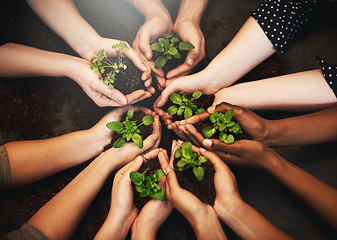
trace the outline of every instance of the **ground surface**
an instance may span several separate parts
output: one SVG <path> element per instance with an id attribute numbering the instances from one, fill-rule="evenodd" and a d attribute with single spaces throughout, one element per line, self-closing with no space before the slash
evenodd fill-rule
<path id="1" fill-rule="evenodd" d="M 68 78 L 31 78 L 29 79 L 0 79 L 0 145 L 10 141 L 47 138 L 91 127 L 112 108 L 98 108 L 75 83 Z M 244 169 L 233 169 L 237 179 L 240 192 L 244 200 L 256 209 L 275 225 L 296 239 L 336 239 L 336 235 L 291 193 L 271 177 L 263 172 Z M 337 4 L 325 9 L 312 23 L 309 28 L 300 34 L 285 54 L 281 56 L 275 55 L 244 78 L 250 80 L 319 68 L 315 60 L 316 56 L 320 56 L 329 62 L 336 63 L 337 21 Z M 87 165 L 83 164 L 26 187 L 0 193 L 0 234 L 19 228 L 26 221 L 45 203 L 56 194 Z M 24 44 L 42 49 L 76 55 L 70 47 L 44 24 L 31 10 L 24 0 L 2 0 L 0 4 L 1 32 L 0 43 L 13 42 Z M 260 0 L 211 0 L 202 19 L 201 26 L 206 38 L 207 64 L 223 47 L 227 45 L 250 14 L 260 2 Z M 103 36 L 124 40 L 131 43 L 144 19 L 140 14 L 121 0 L 107 1 L 74 0 L 84 18 Z M 334 187 L 337 187 L 337 156 L 335 143 L 310 146 L 298 146 L 274 149 L 284 157 L 305 170 Z M 108 210 L 112 176 L 90 208 L 73 239 L 92 239 L 104 220 Z M 186 221 L 174 211 L 158 232 L 158 239 L 194 239 L 193 232 Z M 176 0 L 163 0 L 175 19 L 180 1 Z M 264 116 L 277 118 L 294 115 L 294 113 L 276 112 L 260 112 Z M 224 226 L 226 232 L 230 239 L 237 239 L 237 236 Z M 149 108 L 153 99 L 141 103 Z"/>

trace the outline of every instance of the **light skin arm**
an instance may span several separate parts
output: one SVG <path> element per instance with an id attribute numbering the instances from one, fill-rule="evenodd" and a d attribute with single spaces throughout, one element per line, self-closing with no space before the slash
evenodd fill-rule
<path id="1" fill-rule="evenodd" d="M 14 43 L 8 43 L 0 46 L 0 53 L 2 57 L 0 61 L 1 68 L 0 73 L 0 77 L 11 78 L 32 77 L 39 76 L 62 77 L 67 77 L 75 81 L 97 105 L 101 107 L 106 106 L 119 106 L 134 103 L 152 95 L 150 93 L 143 90 L 139 90 L 125 96 L 121 92 L 116 89 L 111 90 L 98 79 L 101 75 L 90 69 L 90 62 L 84 59 L 60 53 L 56 53 Z"/>
<path id="2" fill-rule="evenodd" d="M 123 147 L 118 149 L 112 148 L 104 152 L 98 157 L 59 193 L 40 209 L 27 223 L 30 224 L 37 228 L 49 239 L 69 239 L 73 234 L 84 215 L 86 211 L 112 171 L 117 169 L 131 161 L 140 154 L 156 145 L 158 141 L 158 135 L 155 137 L 154 135 L 159 133 L 154 133 L 144 140 L 144 145 L 142 149 L 138 148 L 134 143 L 126 143 Z"/>
<path id="3" fill-rule="evenodd" d="M 105 115 L 96 125 L 89 129 L 75 132 L 53 138 L 40 140 L 22 141 L 6 143 L 5 145 L 8 155 L 11 172 L 11 183 L 10 187 L 17 187 L 29 184 L 66 169 L 84 162 L 100 154 L 103 150 L 104 146 L 110 143 L 113 132 L 105 126 L 107 123 L 113 121 L 119 121 L 122 114 L 132 107 L 125 107 L 116 109 Z M 155 132 L 158 138 L 160 134 L 158 119 L 156 120 L 156 130 Z M 147 111 L 151 114 L 150 110 Z"/>
<path id="4" fill-rule="evenodd" d="M 232 40 L 211 62 L 205 69 L 197 73 L 177 79 L 173 81 L 167 81 L 167 85 L 165 89 L 162 93 L 157 103 L 159 107 L 163 106 L 167 101 L 171 93 L 182 91 L 187 92 L 192 92 L 199 90 L 206 94 L 213 94 L 225 87 L 227 87 L 238 80 L 251 70 L 276 52 L 276 50 L 263 31 L 253 17 L 250 17 Z"/>
<path id="5" fill-rule="evenodd" d="M 337 229 L 337 211 L 336 207 L 337 197 L 337 190 L 335 189 L 286 160 L 263 144 L 258 142 L 247 140 L 241 140 L 229 145 L 224 144 L 217 140 L 213 139 L 211 140 L 204 140 L 203 145 L 216 153 L 221 157 L 223 161 L 241 166 L 257 168 L 265 170 L 277 179 L 288 188 L 311 208 L 334 229 Z M 234 209 L 238 210 L 240 207 L 236 206 Z"/>
<path id="6" fill-rule="evenodd" d="M 334 105 L 337 103 L 337 99 L 331 88 L 329 87 L 320 69 L 291 74 L 255 81 L 243 83 L 224 88 L 215 94 L 214 106 L 223 102 L 227 102 L 236 105 L 254 110 L 271 110 L 269 109 L 284 111 L 314 111 L 323 109 Z"/>
<path id="7" fill-rule="evenodd" d="M 200 28 L 200 21 L 203 13 L 207 5 L 208 0 L 202 0 L 198 1 L 190 0 L 182 0 L 180 6 L 177 18 L 174 24 L 174 30 L 178 35 L 182 41 L 192 43 L 195 48 L 189 51 L 184 64 L 181 65 L 167 73 L 167 78 L 168 80 L 183 76 L 189 73 L 205 56 L 205 41 L 204 36 Z"/>

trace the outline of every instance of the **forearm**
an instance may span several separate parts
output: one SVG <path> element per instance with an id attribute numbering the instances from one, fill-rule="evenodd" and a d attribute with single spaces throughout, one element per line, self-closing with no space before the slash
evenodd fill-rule
<path id="1" fill-rule="evenodd" d="M 151 226 L 142 225 L 138 226 L 138 224 L 136 220 L 132 227 L 132 231 L 131 238 L 133 240 L 141 239 L 154 240 L 156 239 L 157 228 L 155 228 L 150 225 Z"/>
<path id="2" fill-rule="evenodd" d="M 170 15 L 168 11 L 160 0 L 149 0 L 145 1 L 139 0 L 125 0 L 130 3 L 140 12 L 145 16 L 146 20 L 151 18 L 155 16 L 160 16 L 161 18 L 165 18 L 171 21 L 171 19 Z"/>
<path id="3" fill-rule="evenodd" d="M 176 22 L 187 20 L 189 20 L 199 25 L 203 13 L 207 5 L 208 1 L 209 0 L 201 0 L 197 1 L 191 0 L 182 0 L 180 6 Z"/>
<path id="4" fill-rule="evenodd" d="M 40 18 L 57 34 L 62 38 L 80 55 L 89 61 L 89 58 L 96 54 L 90 52 L 92 44 L 94 44 L 100 36 L 97 33 L 91 26 L 90 24 L 85 21 L 77 9 L 75 5 L 72 0 L 51 0 L 47 1 L 41 0 L 27 0 L 27 1 L 31 7 Z"/>
<path id="5" fill-rule="evenodd" d="M 324 110 L 316 112 L 295 117 L 282 119 L 278 120 L 269 121 L 270 123 L 268 128 L 269 130 L 267 142 L 268 146 L 281 146 L 315 144 L 327 142 L 337 142 L 337 107 L 331 107 L 331 108 Z"/>
<path id="6" fill-rule="evenodd" d="M 304 171 L 298 167 L 279 156 L 275 155 L 273 162 L 273 164 L 269 166 L 266 170 L 288 188 L 311 208 L 323 219 L 332 227 L 337 230 L 337 210 L 336 206 L 337 198 L 337 190 Z"/>
<path id="7" fill-rule="evenodd" d="M 284 111 L 310 111 L 322 109 L 334 105 L 337 101 L 336 97 L 324 78 L 320 70 L 313 70 L 291 74 L 255 81 L 248 82 L 235 85 L 223 89 L 215 94 L 216 99 L 214 104 L 218 104 L 222 102 L 226 102 L 243 107 L 255 110 L 271 110 L 269 109 Z"/>
<path id="8" fill-rule="evenodd" d="M 125 239 L 131 226 L 132 222 L 130 222 L 128 217 L 124 218 L 113 213 L 109 213 L 108 217 L 96 235 L 94 239 L 101 240 L 107 240 L 112 239 L 117 240 L 121 240 Z M 145 236 L 142 236 L 145 238 L 146 234 Z"/>
<path id="9" fill-rule="evenodd" d="M 107 143 L 102 140 L 92 132 L 84 130 L 49 139 L 26 141 L 12 142 L 5 144 L 9 159 L 11 172 L 11 186 L 16 187 L 28 184 L 39 180 L 63 170 L 84 162 L 98 155 L 103 150 L 103 146 Z"/>
<path id="10" fill-rule="evenodd" d="M 47 76 L 56 77 L 67 76 L 70 68 L 73 63 L 79 61 L 78 58 L 69 55 L 42 50 L 35 48 L 18 44 L 12 43 L 8 43 L 1 46 L 0 49 L 0 54 L 2 57 L 0 60 L 0 77 L 13 78 L 27 77 L 42 76 Z"/>
<path id="11" fill-rule="evenodd" d="M 253 208 L 247 204 L 240 198 L 217 209 L 217 213 L 221 220 L 226 224 L 242 239 L 252 240 L 255 239 L 292 239 L 290 237 L 272 224 Z"/>
<path id="12" fill-rule="evenodd" d="M 102 158 L 101 156 L 96 159 L 72 181 L 60 192 L 40 209 L 28 222 L 46 235 L 50 239 L 70 239 L 85 213 L 95 197 L 102 187 L 113 168 L 111 165 L 111 159 L 107 158 Z"/>
<path id="13" fill-rule="evenodd" d="M 276 52 L 276 50 L 271 43 L 254 18 L 250 17 L 232 40 L 211 62 L 204 71 L 208 76 L 209 80 L 218 79 L 217 83 L 212 84 L 217 86 L 211 86 L 209 87 L 220 89 L 231 85 L 263 61 Z"/>

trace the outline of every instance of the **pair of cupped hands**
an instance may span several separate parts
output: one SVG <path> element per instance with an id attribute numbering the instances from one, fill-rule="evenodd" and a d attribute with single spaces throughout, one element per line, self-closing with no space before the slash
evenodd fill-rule
<path id="1" fill-rule="evenodd" d="M 169 157 L 166 150 L 158 148 L 161 137 L 161 127 L 158 115 L 149 109 L 141 107 L 129 106 L 117 108 L 103 117 L 101 121 L 89 130 L 104 138 L 107 145 L 111 139 L 113 132 L 105 127 L 106 123 L 110 121 L 120 121 L 122 114 L 131 109 L 153 115 L 155 120 L 153 124 L 153 133 L 144 140 L 144 145 L 142 150 L 132 143 L 126 143 L 123 147 L 118 149 L 112 148 L 101 154 L 111 158 L 111 156 L 118 161 L 117 166 L 122 167 L 115 176 L 113 183 L 110 214 L 122 216 L 135 228 L 144 224 L 148 228 L 158 229 L 175 207 L 193 226 L 207 217 L 216 218 L 226 210 L 238 202 L 242 202 L 237 187 L 235 177 L 226 164 L 230 164 L 263 169 L 268 163 L 267 159 L 270 154 L 276 154 L 266 146 L 268 139 L 268 128 L 271 121 L 262 118 L 249 110 L 225 103 L 223 103 L 215 107 L 211 107 L 202 113 L 178 122 L 169 122 L 168 127 L 174 131 L 181 139 L 192 142 L 194 151 L 208 159 L 214 166 L 215 172 L 214 183 L 216 191 L 216 197 L 214 206 L 206 205 L 190 192 L 181 188 L 178 182 L 173 166 L 174 151 L 181 146 L 182 140 L 172 142 L 171 157 Z M 131 186 L 130 172 L 139 170 L 144 161 L 150 161 L 158 156 L 162 170 L 166 173 L 166 177 L 162 178 L 159 183 L 166 192 L 168 202 L 155 199 L 148 202 L 139 213 L 133 204 L 133 194 Z M 230 109 L 234 109 L 234 119 L 239 123 L 243 130 L 249 134 L 253 140 L 240 140 L 228 145 L 215 139 L 205 139 L 202 134 L 197 131 L 193 124 L 206 120 L 214 111 L 225 112 Z"/>

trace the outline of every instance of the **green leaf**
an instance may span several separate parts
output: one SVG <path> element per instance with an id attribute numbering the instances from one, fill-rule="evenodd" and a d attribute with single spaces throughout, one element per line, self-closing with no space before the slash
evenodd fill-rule
<path id="1" fill-rule="evenodd" d="M 195 48 L 191 43 L 187 42 L 180 42 L 179 47 L 180 50 L 185 50 L 187 51 Z"/>
<path id="2" fill-rule="evenodd" d="M 135 189 L 138 190 L 136 191 L 140 193 L 141 192 L 145 189 L 145 185 L 143 184 L 139 185 L 135 185 Z"/>
<path id="3" fill-rule="evenodd" d="M 193 114 L 192 108 L 191 110 L 188 106 L 186 109 L 185 107 L 184 116 L 185 120 L 186 119 L 191 117 Z"/>
<path id="4" fill-rule="evenodd" d="M 179 40 L 179 38 L 177 37 L 172 37 L 170 41 L 173 43 L 180 41 Z"/>
<path id="5" fill-rule="evenodd" d="M 193 154 L 192 147 L 192 143 L 190 142 L 185 142 L 181 144 L 182 154 L 183 157 L 187 159 L 190 159 L 191 158 Z"/>
<path id="6" fill-rule="evenodd" d="M 178 51 L 175 47 L 171 47 L 168 51 L 168 53 L 172 55 L 175 55 L 179 52 Z"/>
<path id="7" fill-rule="evenodd" d="M 141 193 L 140 191 L 140 197 L 145 197 L 149 195 L 149 190 L 148 189 L 144 189 Z"/>
<path id="8" fill-rule="evenodd" d="M 129 176 L 132 182 L 136 185 L 141 185 L 145 179 L 144 175 L 138 172 L 132 171 L 131 173 L 130 171 L 130 176 Z"/>
<path id="9" fill-rule="evenodd" d="M 147 126 L 153 123 L 154 121 L 154 117 L 151 115 L 147 115 L 143 117 L 142 120 L 145 126 L 146 125 Z"/>
<path id="10" fill-rule="evenodd" d="M 181 56 L 179 52 L 177 54 L 173 55 L 174 58 L 179 59 L 181 58 Z"/>
<path id="11" fill-rule="evenodd" d="M 195 114 L 199 114 L 203 112 L 204 112 L 206 111 L 202 108 L 200 108 L 196 110 Z"/>
<path id="12" fill-rule="evenodd" d="M 184 108 L 180 107 L 177 112 L 177 115 L 180 116 L 181 116 L 184 111 Z"/>
<path id="13" fill-rule="evenodd" d="M 162 169 L 158 169 L 155 173 L 154 176 L 157 181 L 159 181 L 161 178 L 166 176 L 166 175 Z"/>
<path id="14" fill-rule="evenodd" d="M 230 122 L 232 118 L 234 113 L 234 109 L 229 109 L 225 114 L 225 118 L 227 122 Z"/>
<path id="15" fill-rule="evenodd" d="M 186 166 L 187 162 L 183 159 L 182 159 L 177 162 L 177 166 L 180 170 L 180 167 L 182 169 Z"/>
<path id="16" fill-rule="evenodd" d="M 210 138 L 214 134 L 216 130 L 212 127 L 210 126 L 211 127 L 206 127 L 202 129 L 203 136 L 206 138 Z"/>
<path id="17" fill-rule="evenodd" d="M 212 113 L 209 118 L 212 123 L 215 123 L 217 120 L 218 114 L 217 110 L 216 112 Z"/>
<path id="18" fill-rule="evenodd" d="M 203 168 L 199 166 L 200 167 L 195 167 L 193 168 L 193 172 L 196 177 L 199 181 L 203 179 L 204 177 L 204 170 Z"/>
<path id="19" fill-rule="evenodd" d="M 154 42 L 153 45 L 152 43 L 150 47 L 152 51 L 153 50 L 159 52 L 164 52 L 164 49 L 162 45 L 158 42 Z"/>
<path id="20" fill-rule="evenodd" d="M 182 152 L 181 148 L 180 148 L 176 149 L 176 150 L 174 154 L 174 157 L 177 158 L 181 157 L 182 156 Z"/>
<path id="21" fill-rule="evenodd" d="M 200 156 L 199 155 L 198 160 L 200 164 L 206 162 L 207 162 L 207 160 L 204 156 Z"/>
<path id="22" fill-rule="evenodd" d="M 180 104 L 182 101 L 182 96 L 180 94 L 176 93 L 172 93 L 170 96 L 171 103 L 172 102 L 176 104 Z"/>
<path id="23" fill-rule="evenodd" d="M 173 105 L 169 107 L 167 111 L 167 112 L 169 115 L 173 115 L 177 113 L 178 107 L 175 105 Z"/>
<path id="24" fill-rule="evenodd" d="M 167 38 L 171 38 L 172 36 L 172 34 L 164 34 L 164 37 Z"/>
<path id="25" fill-rule="evenodd" d="M 130 109 L 129 111 L 128 109 L 127 115 L 128 119 L 131 119 L 132 118 L 134 114 L 134 110 Z"/>
<path id="26" fill-rule="evenodd" d="M 227 138 L 227 134 L 224 132 L 220 132 L 219 139 L 220 141 L 225 142 Z"/>
<path id="27" fill-rule="evenodd" d="M 225 140 L 224 142 L 227 144 L 231 144 L 234 143 L 234 136 L 231 134 L 229 134 Z"/>
<path id="28" fill-rule="evenodd" d="M 124 138 L 119 138 L 113 143 L 113 147 L 115 148 L 119 148 L 123 146 L 125 142 Z"/>
<path id="29" fill-rule="evenodd" d="M 156 69 L 160 69 L 166 64 L 167 60 L 168 59 L 164 56 L 159 56 L 155 61 L 155 67 Z"/>
<path id="30" fill-rule="evenodd" d="M 121 122 L 113 121 L 114 122 L 110 122 L 106 124 L 106 127 L 120 134 L 122 133 L 123 129 L 123 124 Z"/>
<path id="31" fill-rule="evenodd" d="M 193 98 L 197 99 L 202 96 L 203 93 L 200 91 L 196 91 L 192 94 Z"/>
<path id="32" fill-rule="evenodd" d="M 135 144 L 140 148 L 144 147 L 143 146 L 143 142 L 142 138 L 139 134 L 135 133 L 132 134 L 132 139 Z"/>
<path id="33" fill-rule="evenodd" d="M 166 194 L 164 190 L 162 189 L 156 192 L 151 192 L 149 193 L 150 197 L 154 199 L 158 199 L 162 201 L 165 201 L 166 199 Z"/>

